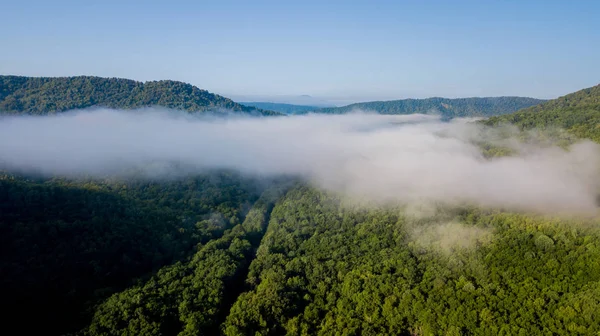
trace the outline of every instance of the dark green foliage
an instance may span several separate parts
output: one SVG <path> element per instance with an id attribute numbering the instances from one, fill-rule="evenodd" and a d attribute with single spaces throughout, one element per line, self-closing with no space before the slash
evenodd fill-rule
<path id="1" fill-rule="evenodd" d="M 279 112 L 286 114 L 297 114 L 309 112 L 319 109 L 319 107 L 312 106 L 298 105 L 280 103 L 264 102 L 240 102 L 240 104 L 248 106 L 252 106 L 261 109 Z"/>
<path id="2" fill-rule="evenodd" d="M 229 111 L 257 115 L 280 115 L 280 113 L 262 110 L 238 104 L 229 99 L 198 88 L 192 85 L 180 82 L 167 80 L 142 83 L 127 79 L 94 77 L 90 76 L 66 77 L 34 77 L 0 76 L 0 114 L 20 114 L 41 115 L 50 114 L 75 109 L 80 109 L 97 106 L 119 109 L 132 109 L 153 106 L 158 106 L 193 112 L 216 112 Z"/>
<path id="3" fill-rule="evenodd" d="M 45 335 L 77 330 L 89 317 L 92 306 L 113 293 L 133 284 L 135 279 L 158 270 L 162 266 L 183 259 L 192 253 L 195 246 L 221 235 L 223 231 L 242 222 L 248 207 L 256 200 L 257 185 L 234 174 L 221 172 L 168 182 L 71 181 L 59 179 L 27 179 L 7 174 L 0 175 L 0 263 L 2 307 L 7 324 L 19 327 L 22 333 L 28 334 L 42 327 Z M 37 316 L 36 323 L 27 323 L 28 316 Z"/>
<path id="4" fill-rule="evenodd" d="M 192 335 L 217 333 L 220 322 L 224 320 L 230 306 L 242 289 L 248 268 L 268 222 L 272 205 L 279 195 L 281 187 L 271 187 L 255 204 L 242 223 L 225 232 L 223 236 L 198 247 L 198 252 L 187 262 L 181 262 L 164 268 L 144 284 L 129 289 L 113 296 L 97 309 L 91 325 L 82 333 L 90 335 Z"/>
<path id="5" fill-rule="evenodd" d="M 536 129 L 540 130 L 553 131 L 558 128 L 567 130 L 569 133 L 581 138 L 588 138 L 600 143 L 600 85 L 592 87 L 582 90 L 576 92 L 511 114 L 489 118 L 484 123 L 491 126 L 506 123 L 515 124 L 523 130 Z"/>
<path id="6" fill-rule="evenodd" d="M 323 108 L 316 111 L 318 113 L 335 114 L 339 114 L 351 112 L 355 110 L 374 111 L 381 114 L 411 114 L 415 113 L 440 115 L 441 117 L 446 119 L 458 117 L 484 117 L 511 113 L 521 109 L 542 103 L 544 101 L 538 99 L 522 97 L 500 97 L 466 98 L 452 99 L 435 97 L 437 98 L 419 99 L 409 99 L 389 101 L 378 101 L 352 104 L 344 107 Z"/>

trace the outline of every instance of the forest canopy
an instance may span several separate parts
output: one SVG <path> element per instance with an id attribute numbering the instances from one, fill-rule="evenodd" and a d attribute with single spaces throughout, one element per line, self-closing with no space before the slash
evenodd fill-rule
<path id="1" fill-rule="evenodd" d="M 506 123 L 517 126 L 524 130 L 536 129 L 539 130 L 550 130 L 563 129 L 577 137 L 590 139 L 596 142 L 600 142 L 600 84 L 596 86 L 578 91 L 564 96 L 514 113 L 501 116 L 495 116 L 488 119 L 483 123 L 491 126 Z"/>
<path id="2" fill-rule="evenodd" d="M 315 113 L 336 114 L 340 114 L 355 111 L 373 111 L 382 114 L 411 114 L 415 113 L 439 115 L 444 119 L 448 119 L 462 117 L 486 117 L 511 113 L 521 109 L 540 104 L 544 100 L 524 97 L 494 97 L 472 98 L 460 98 L 454 99 L 435 97 L 436 98 L 418 99 L 410 99 L 386 101 L 378 101 L 358 103 L 340 107 L 322 108 L 314 111 Z"/>
<path id="3" fill-rule="evenodd" d="M 259 109 L 238 104 L 229 99 L 198 88 L 192 85 L 181 82 L 168 80 L 141 82 L 119 78 L 108 78 L 88 76 L 64 77 L 38 77 L 0 76 L 0 115 L 5 114 L 13 115 L 18 114 L 38 115 L 51 114 L 76 109 L 82 109 L 92 107 L 105 107 L 123 109 L 135 109 L 144 107 L 157 106 L 191 112 L 230 112 L 255 115 L 281 115 L 281 113 Z"/>

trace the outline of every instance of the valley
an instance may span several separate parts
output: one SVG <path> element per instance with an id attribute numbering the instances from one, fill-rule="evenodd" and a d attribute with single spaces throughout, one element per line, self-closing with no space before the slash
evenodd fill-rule
<path id="1" fill-rule="evenodd" d="M 570 334 L 591 335 L 599 332 L 600 290 L 600 219 L 595 215 L 568 215 L 511 208 L 512 204 L 491 198 L 481 205 L 469 198 L 462 202 L 447 202 L 443 195 L 431 202 L 355 200 L 341 188 L 322 187 L 324 176 L 261 173 L 276 161 L 257 163 L 267 159 L 254 152 L 258 158 L 242 157 L 254 169 L 251 175 L 245 169 L 213 168 L 159 177 L 85 174 L 77 176 L 27 172 L 4 167 L 0 178 L 1 288 L 6 327 L 24 334 L 70 335 L 281 335 L 353 335 Z M 2 77 L 1 109 L 9 119 L 21 114 L 50 114 L 97 105 L 128 110 L 137 107 L 179 108 L 191 112 L 202 112 L 218 106 L 270 122 L 267 110 L 249 108 L 182 84 L 167 85 L 153 92 L 134 81 L 87 78 L 49 80 Z M 509 113 L 468 107 L 478 113 L 458 112 L 452 117 L 499 115 L 476 123 L 490 127 L 509 125 L 516 135 L 539 129 L 542 138 L 555 136 L 567 148 L 586 139 L 598 142 L 599 86 Z M 469 147 L 488 151 L 474 156 L 484 168 L 519 154 L 497 147 Z M 386 137 L 411 128 L 410 123 L 378 132 Z M 206 96 L 207 101 L 184 98 L 174 88 Z M 433 135 L 462 128 L 434 128 Z M 141 91 L 144 99 L 119 93 Z M 349 170 L 354 166 L 339 165 L 339 176 Z M 119 84 L 128 89 L 101 90 Z M 0 150 L 0 164 L 10 157 Z M 231 124 L 236 133 L 248 131 Z M 236 154 L 231 144 L 229 155 Z"/>

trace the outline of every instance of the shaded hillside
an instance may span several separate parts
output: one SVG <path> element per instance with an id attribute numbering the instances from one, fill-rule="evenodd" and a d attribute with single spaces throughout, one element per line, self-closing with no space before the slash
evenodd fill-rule
<path id="1" fill-rule="evenodd" d="M 286 114 L 294 114 L 308 112 L 316 110 L 320 108 L 315 106 L 299 105 L 290 104 L 267 102 L 240 102 L 240 104 L 266 110 L 274 111 Z"/>
<path id="2" fill-rule="evenodd" d="M 159 333 L 165 335 L 179 335 L 218 334 L 219 324 L 225 320 L 230 307 L 244 288 L 244 282 L 250 265 L 269 221 L 270 213 L 274 203 L 286 189 L 285 184 L 267 190 L 249 211 L 243 222 L 226 231 L 221 237 L 199 246 L 195 255 L 188 261 L 165 267 L 145 283 L 135 286 L 115 295 L 99 306 L 89 327 L 83 331 L 83 335 L 123 335 L 128 333 L 150 335 Z M 159 307 L 159 312 L 155 311 L 153 307 Z"/>
<path id="3" fill-rule="evenodd" d="M 197 245 L 205 243 L 221 236 L 223 232 L 243 222 L 249 208 L 259 196 L 261 187 L 254 181 L 229 172 L 213 172 L 170 182 L 149 181 L 33 179 L 0 172 L 0 293 L 3 299 L 1 305 L 9 329 L 18 328 L 22 334 L 58 335 L 78 330 L 89 321 L 93 307 L 112 294 L 135 284 L 137 279 L 152 274 L 159 269 L 194 254 Z M 36 323 L 30 323 L 30 316 L 36 316 Z"/>
<path id="4" fill-rule="evenodd" d="M 127 79 L 94 77 L 90 76 L 64 77 L 38 77 L 0 76 L 0 114 L 20 114 L 41 115 L 96 106 L 120 109 L 132 109 L 151 106 L 158 106 L 194 112 L 203 112 L 210 111 L 219 112 L 225 110 L 256 115 L 278 115 L 278 113 L 241 105 L 229 99 L 198 88 L 190 84 L 169 80 L 145 82 L 139 82 Z"/>
<path id="5" fill-rule="evenodd" d="M 482 117 L 506 114 L 541 103 L 544 100 L 524 97 L 499 97 L 467 98 L 451 99 L 434 97 L 436 98 L 418 99 L 409 99 L 389 101 L 379 101 L 359 103 L 333 108 L 323 108 L 316 111 L 317 113 L 340 114 L 351 112 L 355 110 L 373 111 L 383 114 L 412 114 L 416 113 L 429 114 L 438 114 L 445 118 L 466 117 Z"/>
<path id="6" fill-rule="evenodd" d="M 502 123 L 511 123 L 517 125 L 523 130 L 536 128 L 537 129 L 561 128 L 578 137 L 591 139 L 600 143 L 600 84 L 593 87 L 584 89 L 532 107 L 520 110 L 514 113 L 506 115 L 493 117 L 484 122 L 489 125 L 494 125 Z"/>

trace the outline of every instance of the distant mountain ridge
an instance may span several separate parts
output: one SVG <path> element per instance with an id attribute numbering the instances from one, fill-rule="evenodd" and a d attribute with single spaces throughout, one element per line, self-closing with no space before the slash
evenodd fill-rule
<path id="1" fill-rule="evenodd" d="M 485 117 L 506 114 L 542 103 L 545 100 L 523 97 L 504 97 L 460 98 L 455 99 L 436 97 L 424 99 L 408 99 L 388 101 L 376 101 L 351 104 L 343 107 L 327 108 L 322 108 L 315 111 L 316 113 L 335 114 L 341 114 L 351 112 L 355 110 L 373 111 L 383 114 L 411 114 L 415 113 L 432 114 L 438 114 L 445 118 L 466 117 Z"/>
<path id="2" fill-rule="evenodd" d="M 310 95 L 302 94 L 304 95 L 258 95 L 252 94 L 248 95 L 231 93 L 224 95 L 237 102 L 254 102 L 263 102 L 294 105 L 307 106 L 314 106 L 320 108 L 342 106 L 334 102 L 322 97 L 314 97 Z"/>
<path id="3" fill-rule="evenodd" d="M 266 116 L 281 114 L 276 112 L 263 110 L 238 104 L 232 100 L 196 87 L 190 84 L 169 80 L 140 82 L 128 79 L 87 76 L 61 77 L 44 77 L 0 76 L 0 114 L 22 114 L 37 115 L 52 114 L 74 109 L 80 109 L 97 106 L 119 109 L 132 109 L 153 106 L 158 106 L 194 112 L 217 112 L 230 111 L 237 113 Z"/>
<path id="4" fill-rule="evenodd" d="M 286 114 L 292 114 L 308 112 L 317 110 L 320 107 L 313 106 L 301 105 L 281 103 L 269 102 L 238 102 L 243 105 L 255 107 L 261 109 L 269 110 L 279 112 Z"/>

